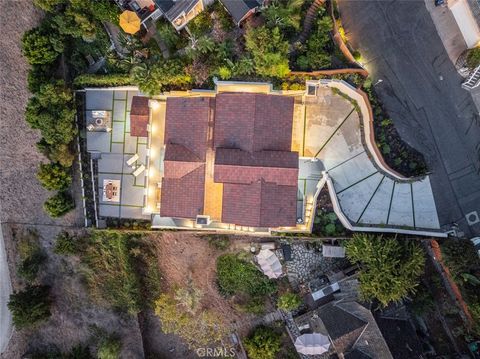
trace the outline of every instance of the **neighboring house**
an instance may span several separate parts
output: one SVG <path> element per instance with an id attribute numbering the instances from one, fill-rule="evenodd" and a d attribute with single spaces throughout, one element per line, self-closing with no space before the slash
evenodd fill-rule
<path id="1" fill-rule="evenodd" d="M 263 4 L 263 0 L 220 0 L 220 1 L 227 11 L 232 17 L 234 23 L 238 26 L 250 16 L 254 14 Z"/>
<path id="2" fill-rule="evenodd" d="M 472 48 L 480 45 L 480 4 L 475 0 L 448 0 L 448 7 L 452 13 L 459 27 L 468 48 Z"/>
<path id="3" fill-rule="evenodd" d="M 116 0 L 117 4 L 124 10 L 130 10 L 135 11 L 140 18 L 143 26 L 147 28 L 154 22 L 163 16 L 174 26 L 176 30 L 180 30 L 186 26 L 188 22 L 194 18 L 207 7 L 206 6 L 212 2 L 212 0 Z"/>
<path id="4" fill-rule="evenodd" d="M 289 333 L 293 341 L 303 334 L 318 333 L 328 337 L 330 342 L 329 351 L 323 354 L 308 356 L 308 358 L 322 359 L 331 358 L 368 358 L 389 359 L 393 357 L 371 311 L 356 300 L 356 292 L 351 291 L 352 283 L 358 286 L 358 282 L 353 276 L 339 282 L 340 292 L 344 287 L 348 289 L 348 294 L 336 295 L 334 300 L 314 310 L 293 318 L 294 326 L 289 328 Z"/>

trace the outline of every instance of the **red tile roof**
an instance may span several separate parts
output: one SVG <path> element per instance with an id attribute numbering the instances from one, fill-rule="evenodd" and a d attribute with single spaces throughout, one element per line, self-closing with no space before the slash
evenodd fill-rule
<path id="1" fill-rule="evenodd" d="M 132 101 L 130 115 L 130 134 L 133 136 L 144 137 L 148 137 L 148 133 L 147 129 L 149 122 L 149 116 L 148 97 L 138 96 L 133 96 Z"/>
<path id="2" fill-rule="evenodd" d="M 214 172 L 214 182 L 248 184 L 263 179 L 267 182 L 275 183 L 281 185 L 297 186 L 298 176 L 298 153 L 294 152 L 278 151 L 262 151 L 251 153 L 236 149 L 227 149 L 219 148 L 216 152 Z"/>
<path id="3" fill-rule="evenodd" d="M 170 143 L 182 145 L 195 154 L 200 160 L 205 161 L 205 157 L 207 146 L 207 139 L 208 123 L 210 115 L 210 107 L 211 99 L 204 97 L 192 97 L 188 98 L 176 97 L 171 97 L 167 99 L 166 110 L 165 139 L 165 143 Z"/>
<path id="4" fill-rule="evenodd" d="M 194 219 L 198 215 L 203 214 L 204 199 L 205 164 L 201 163 L 199 167 L 179 178 L 165 177 L 162 179 L 161 200 L 160 215 L 165 217 L 186 218 Z"/>
<path id="5" fill-rule="evenodd" d="M 216 96 L 215 115 L 215 128 L 214 139 L 215 147 L 236 148 L 249 152 L 265 150 L 290 151 L 291 147 L 294 98 L 285 96 L 247 93 L 221 93 Z"/>
<path id="6" fill-rule="evenodd" d="M 207 146 L 207 133 L 210 114 L 210 98 L 168 98 L 166 107 L 165 140 L 166 145 L 164 163 L 164 176 L 162 182 L 160 215 L 165 217 L 186 218 L 194 218 L 198 215 L 203 213 L 204 200 L 205 166 L 205 157 Z"/>
<path id="7" fill-rule="evenodd" d="M 281 186 L 261 180 L 250 184 L 224 184 L 222 216 L 222 222 L 235 224 L 244 226 L 263 227 L 296 226 L 297 186 Z"/>

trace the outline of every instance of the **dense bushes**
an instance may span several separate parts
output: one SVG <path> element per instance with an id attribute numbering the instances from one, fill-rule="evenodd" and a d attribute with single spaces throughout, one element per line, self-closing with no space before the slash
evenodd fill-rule
<path id="1" fill-rule="evenodd" d="M 21 233 L 16 236 L 18 239 L 18 244 L 17 248 L 19 256 L 20 262 L 17 269 L 19 276 L 29 283 L 34 282 L 36 279 L 41 266 L 46 261 L 46 257 L 40 245 L 38 233 L 29 230 Z"/>
<path id="2" fill-rule="evenodd" d="M 244 345 L 247 352 L 249 358 L 254 359 L 275 359 L 281 347 L 281 335 L 271 328 L 263 326 L 258 326 L 251 335 L 244 340 Z"/>
<path id="3" fill-rule="evenodd" d="M 277 305 L 278 308 L 286 311 L 291 311 L 296 309 L 301 305 L 302 301 L 301 297 L 297 294 L 292 292 L 287 292 L 279 296 L 278 300 Z"/>
<path id="4" fill-rule="evenodd" d="M 276 291 L 276 284 L 263 275 L 253 264 L 235 254 L 225 254 L 217 258 L 217 272 L 219 289 L 224 295 L 242 294 L 246 294 L 252 297 L 259 297 L 271 294 Z"/>
<path id="5" fill-rule="evenodd" d="M 331 59 L 334 46 L 330 36 L 333 26 L 332 19 L 328 15 L 324 9 L 319 10 L 320 16 L 313 31 L 305 45 L 301 46 L 298 52 L 299 54 L 295 64 L 302 70 L 317 70 L 331 67 Z"/>
<path id="6" fill-rule="evenodd" d="M 72 179 L 70 174 L 68 170 L 64 167 L 59 164 L 55 163 L 48 164 L 40 164 L 39 170 L 36 176 L 44 188 L 51 190 L 63 190 L 70 186 Z"/>
<path id="7" fill-rule="evenodd" d="M 245 35 L 246 49 L 251 53 L 255 67 L 256 73 L 261 76 L 268 77 L 285 77 L 290 71 L 288 57 L 288 50 L 289 46 L 288 41 L 284 40 L 283 36 L 278 27 L 271 29 L 265 27 L 260 27 L 256 28 L 249 28 Z"/>
<path id="8" fill-rule="evenodd" d="M 476 47 L 474 48 L 469 50 L 467 55 L 466 62 L 468 67 L 472 69 L 475 68 L 480 65 L 480 47 Z"/>
<path id="9" fill-rule="evenodd" d="M 8 306 L 9 310 L 11 311 L 14 325 L 19 329 L 32 326 L 49 318 L 51 314 L 50 309 L 51 304 L 50 293 L 50 287 L 46 286 L 28 286 L 25 290 L 11 294 Z"/>
<path id="10" fill-rule="evenodd" d="M 376 236 L 364 234 L 355 234 L 352 239 L 346 241 L 346 253 L 349 260 L 353 263 L 357 263 L 361 265 L 361 269 L 359 278 L 360 282 L 360 293 L 364 300 L 378 300 L 383 307 L 390 303 L 399 301 L 408 295 L 415 292 L 419 282 L 419 278 L 422 274 L 425 260 L 423 252 L 419 245 L 415 242 L 406 240 L 386 239 Z"/>
<path id="11" fill-rule="evenodd" d="M 66 192 L 58 192 L 58 193 L 49 198 L 44 204 L 43 209 L 53 218 L 61 217 L 75 207 L 75 203 L 71 195 Z"/>
<path id="12" fill-rule="evenodd" d="M 132 80 L 129 75 L 121 74 L 110 74 L 106 75 L 88 74 L 83 74 L 76 77 L 73 83 L 76 88 L 93 87 L 105 87 L 126 86 L 134 84 Z"/>

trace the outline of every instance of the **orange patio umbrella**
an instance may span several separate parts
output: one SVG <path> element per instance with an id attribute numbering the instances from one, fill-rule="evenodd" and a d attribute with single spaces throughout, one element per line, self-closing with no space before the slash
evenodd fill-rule
<path id="1" fill-rule="evenodd" d="M 120 20 L 119 22 L 120 26 L 125 32 L 130 34 L 134 34 L 140 30 L 140 27 L 141 23 L 140 19 L 135 12 L 127 10 L 120 15 Z"/>

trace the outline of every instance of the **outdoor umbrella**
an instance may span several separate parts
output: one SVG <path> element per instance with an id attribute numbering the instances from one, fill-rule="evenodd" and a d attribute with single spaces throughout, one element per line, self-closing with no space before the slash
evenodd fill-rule
<path id="1" fill-rule="evenodd" d="M 298 353 L 309 355 L 317 355 L 325 353 L 329 350 L 330 344 L 328 337 L 324 335 L 317 333 L 311 334 L 304 334 L 298 337 L 295 342 L 295 347 Z"/>
<path id="2" fill-rule="evenodd" d="M 276 278 L 280 277 L 283 273 L 281 264 L 277 256 L 271 250 L 267 249 L 262 249 L 256 257 L 258 263 L 262 270 L 262 272 L 270 278 Z"/>
<path id="3" fill-rule="evenodd" d="M 120 19 L 119 23 L 124 32 L 131 34 L 134 34 L 140 30 L 140 19 L 135 12 L 127 10 L 120 15 Z"/>

